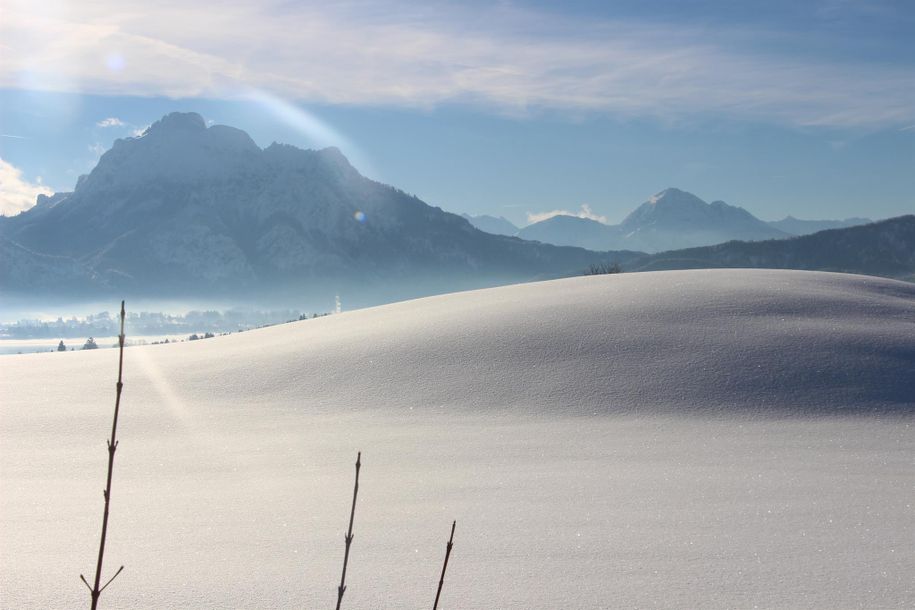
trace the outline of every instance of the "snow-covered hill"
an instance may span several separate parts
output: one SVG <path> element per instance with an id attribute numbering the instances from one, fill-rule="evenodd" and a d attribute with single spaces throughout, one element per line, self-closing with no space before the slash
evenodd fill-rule
<path id="1" fill-rule="evenodd" d="M 128 567 L 105 593 L 109 607 L 225 608 L 316 607 L 330 603 L 340 566 L 355 452 L 362 449 L 364 462 L 345 604 L 355 608 L 403 608 L 429 605 L 451 519 L 459 521 L 443 597 L 445 607 L 472 609 L 581 607 L 764 608 L 910 607 L 914 604 L 910 460 L 915 446 L 915 285 L 870 277 L 794 271 L 712 270 L 583 277 L 434 297 L 185 344 L 129 348 L 125 353 L 125 386 L 107 565 Z M 75 575 L 92 569 L 96 542 L 117 351 L 4 356 L 0 373 L 0 542 L 0 588 L 5 608 L 75 607 L 86 595 Z"/>

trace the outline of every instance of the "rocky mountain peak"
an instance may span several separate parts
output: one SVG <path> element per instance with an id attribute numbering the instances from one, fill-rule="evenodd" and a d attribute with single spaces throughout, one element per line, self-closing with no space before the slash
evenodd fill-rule
<path id="1" fill-rule="evenodd" d="M 147 130 L 146 134 L 181 131 L 198 131 L 207 129 L 205 120 L 200 114 L 193 112 L 173 112 L 166 115 L 161 119 L 152 124 Z"/>
<path id="2" fill-rule="evenodd" d="M 706 203 L 692 193 L 671 187 L 661 191 L 650 198 L 646 203 L 653 205 L 664 205 L 693 204 L 697 202 Z"/>

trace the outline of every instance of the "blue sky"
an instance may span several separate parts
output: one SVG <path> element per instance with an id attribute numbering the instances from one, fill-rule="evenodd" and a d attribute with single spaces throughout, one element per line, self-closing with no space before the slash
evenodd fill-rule
<path id="1" fill-rule="evenodd" d="M 28 205 L 36 193 L 71 189 L 116 137 L 127 137 L 171 110 L 196 111 L 209 120 L 243 128 L 263 147 L 276 140 L 304 147 L 338 145 L 361 171 L 451 211 L 503 215 L 521 225 L 532 215 L 587 206 L 593 215 L 613 223 L 657 191 L 670 185 L 742 206 L 766 220 L 790 214 L 805 218 L 884 217 L 915 211 L 915 7 L 907 2 L 835 0 L 803 2 L 670 1 L 445 3 L 363 2 L 225 2 L 213 5 L 163 0 L 153 12 L 146 3 L 101 1 L 37 3 L 2 1 L 0 80 L 0 209 L 8 214 Z"/>

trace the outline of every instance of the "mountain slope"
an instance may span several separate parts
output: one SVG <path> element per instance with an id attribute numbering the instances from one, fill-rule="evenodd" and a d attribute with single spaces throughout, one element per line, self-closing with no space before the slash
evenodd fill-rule
<path id="1" fill-rule="evenodd" d="M 855 227 L 829 230 L 810 235 L 781 240 L 758 242 L 730 242 L 713 246 L 664 252 L 646 257 L 631 264 L 627 270 L 693 269 L 698 268 L 735 267 L 837 271 L 905 278 L 915 277 L 915 216 L 909 215 Z"/>
<path id="2" fill-rule="evenodd" d="M 16 243 L 0 236 L 0 286 L 7 288 L 13 286 L 31 286 L 38 290 L 47 292 L 66 291 L 79 291 L 88 286 L 99 286 L 100 280 L 92 270 L 69 257 L 45 255 L 31 251 Z"/>
<path id="3" fill-rule="evenodd" d="M 275 143 L 263 151 L 242 131 L 224 126 L 207 127 L 200 115 L 172 113 L 150 127 L 142 137 L 118 140 L 71 194 L 56 195 L 54 206 L 46 202 L 1 224 L 0 236 L 35 252 L 77 260 L 114 289 L 132 294 L 208 295 L 283 289 L 296 293 L 345 287 L 367 292 L 386 290 L 389 298 L 576 273 L 601 256 L 579 249 L 553 247 L 480 232 L 460 217 L 430 206 L 417 198 L 361 176 L 337 149 L 307 151 Z M 33 290 L 40 282 L 22 286 L 4 286 L 8 290 Z"/>

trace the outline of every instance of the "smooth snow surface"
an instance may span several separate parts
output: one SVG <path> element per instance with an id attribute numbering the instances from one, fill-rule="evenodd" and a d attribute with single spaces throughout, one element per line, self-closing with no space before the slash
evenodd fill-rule
<path id="1" fill-rule="evenodd" d="M 333 606 L 339 577 L 356 450 L 364 461 L 344 608 L 430 608 L 452 518 L 459 522 L 443 595 L 443 608 L 915 608 L 915 429 L 915 285 L 868 277 L 808 272 L 717 270 L 595 276 L 446 295 L 190 343 L 128 348 L 105 572 L 127 568 L 103 595 L 102 608 L 316 608 Z M 2 608 L 71 608 L 88 606 L 88 595 L 77 575 L 94 573 L 118 351 L 5 356 L 0 364 L 0 602 Z"/>

